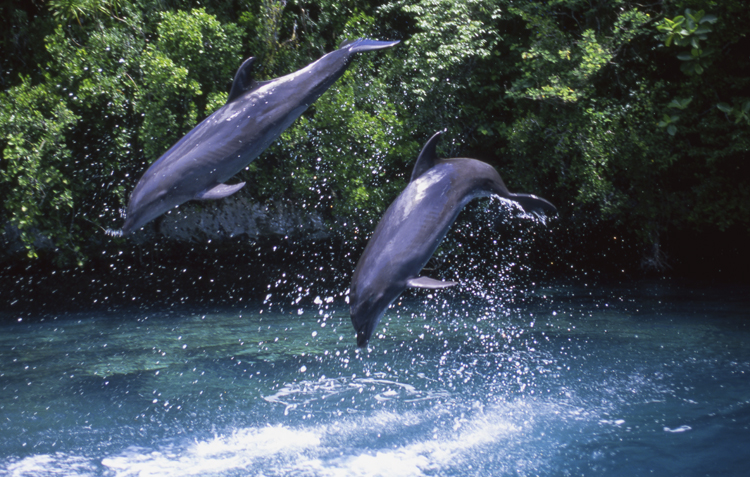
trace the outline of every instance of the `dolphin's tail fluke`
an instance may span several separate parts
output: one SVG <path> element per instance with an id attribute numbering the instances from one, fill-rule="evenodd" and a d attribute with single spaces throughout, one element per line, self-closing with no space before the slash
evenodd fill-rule
<path id="1" fill-rule="evenodd" d="M 377 50 L 393 47 L 401 41 L 380 41 L 362 38 L 354 40 L 345 40 L 340 44 L 339 49 L 347 48 L 352 53 Z"/>
<path id="2" fill-rule="evenodd" d="M 546 200 L 531 194 L 525 194 L 521 193 L 515 194 L 511 194 L 506 198 L 519 204 L 523 208 L 525 212 L 546 215 L 554 215 L 557 211 L 556 207 Z"/>

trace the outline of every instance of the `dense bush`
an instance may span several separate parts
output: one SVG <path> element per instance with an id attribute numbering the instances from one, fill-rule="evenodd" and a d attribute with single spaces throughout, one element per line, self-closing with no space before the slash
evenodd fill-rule
<path id="1" fill-rule="evenodd" d="M 257 56 L 259 80 L 286 74 L 309 63 L 347 39 L 361 36 L 403 40 L 394 50 L 359 56 L 344 77 L 281 136 L 241 177 L 250 184 L 241 192 L 261 201 L 283 197 L 331 216 L 348 217 L 368 231 L 403 184 L 423 141 L 437 130 L 447 128 L 443 154 L 476 156 L 497 166 L 511 188 L 543 195 L 559 206 L 563 218 L 607 223 L 607 229 L 634 231 L 646 266 L 664 267 L 664 236 L 671 230 L 750 229 L 750 161 L 748 157 L 750 113 L 748 42 L 745 23 L 750 15 L 741 1 L 666 1 L 645 6 L 629 0 L 567 0 L 512 2 L 508 0 L 288 1 L 260 0 L 256 2 L 165 0 L 52 0 L 2 4 L 0 15 L 3 29 L 0 107 L 0 221 L 18 230 L 31 260 L 42 243 L 53 243 L 62 262 L 84 262 L 97 247 L 90 237 L 120 226 L 128 195 L 143 171 L 178 139 L 225 101 L 234 72 L 244 57 Z"/>

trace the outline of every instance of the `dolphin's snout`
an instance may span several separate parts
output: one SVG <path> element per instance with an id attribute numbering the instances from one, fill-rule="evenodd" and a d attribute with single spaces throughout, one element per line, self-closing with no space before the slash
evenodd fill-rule
<path id="1" fill-rule="evenodd" d="M 357 334 L 357 346 L 360 348 L 365 348 L 369 340 L 369 337 L 367 333 L 363 331 L 358 331 Z"/>

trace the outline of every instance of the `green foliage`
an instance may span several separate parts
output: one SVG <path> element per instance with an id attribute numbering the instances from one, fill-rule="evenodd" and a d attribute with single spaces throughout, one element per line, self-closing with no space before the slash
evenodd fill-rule
<path id="1" fill-rule="evenodd" d="M 44 85 L 34 86 L 24 77 L 21 84 L 2 94 L 0 98 L 0 134 L 4 138 L 3 161 L 0 178 L 4 212 L 10 223 L 20 231 L 22 242 L 27 246 L 29 258 L 36 258 L 35 246 L 46 238 L 52 241 L 55 247 L 68 247 L 66 236 L 76 226 L 67 219 L 76 212 L 72 194 L 77 186 L 71 182 L 69 166 L 72 154 L 66 143 L 66 137 L 74 128 L 79 119 L 66 105 L 64 98 L 56 91 L 48 89 Z M 71 245 L 72 252 L 80 259 L 78 247 Z"/>
<path id="2" fill-rule="evenodd" d="M 86 259 L 87 237 L 107 228 L 116 228 L 135 177 L 217 105 L 217 98 L 226 98 L 226 91 L 240 59 L 241 35 L 235 24 L 223 25 L 202 9 L 185 12 L 162 12 L 156 25 L 149 25 L 138 9 L 131 4 L 120 5 L 114 2 L 70 2 L 79 9 L 77 20 L 96 16 L 96 23 L 77 22 L 81 27 L 75 31 L 59 26 L 45 38 L 45 45 L 49 58 L 45 75 L 35 82 L 28 78 L 4 92 L 1 126 L 6 140 L 0 143 L 3 151 L 0 185 L 4 192 L 4 218 L 19 229 L 30 256 L 36 256 L 38 247 L 50 239 L 62 253 L 57 255 L 61 261 Z M 127 19 L 109 17 L 117 6 Z M 50 8 L 61 8 L 62 3 L 53 3 Z"/>
<path id="3" fill-rule="evenodd" d="M 726 103 L 719 103 L 716 105 L 719 110 L 731 117 L 734 117 L 734 122 L 739 123 L 744 122 L 745 124 L 750 125 L 750 101 L 744 101 L 734 107 Z"/>
<path id="4" fill-rule="evenodd" d="M 230 84 L 238 65 L 242 59 L 240 53 L 242 42 L 242 33 L 235 23 L 223 25 L 213 16 L 206 13 L 205 9 L 201 8 L 189 11 L 165 12 L 160 14 L 161 20 L 158 25 L 157 32 L 158 36 L 157 49 L 176 64 L 188 70 L 188 81 L 194 81 L 208 89 L 226 90 Z"/>
<path id="5" fill-rule="evenodd" d="M 582 31 L 564 31 L 556 21 L 556 17 L 536 8 L 534 4 L 521 7 L 513 7 L 509 10 L 524 20 L 528 28 L 537 32 L 530 39 L 530 45 L 521 55 L 523 62 L 519 65 L 524 74 L 515 84 L 509 96 L 517 99 L 526 98 L 537 100 L 556 100 L 566 103 L 575 102 L 596 94 L 596 75 L 612 61 L 636 37 L 643 34 L 650 19 L 649 15 L 635 8 L 624 10 L 625 2 L 614 2 L 621 6 L 620 11 L 605 28 L 597 21 L 597 29 L 581 25 Z M 576 2 L 558 2 L 561 6 L 568 5 L 572 8 L 576 6 Z"/>
<path id="6" fill-rule="evenodd" d="M 678 46 L 686 46 L 690 45 L 694 49 L 700 49 L 700 40 L 707 40 L 707 33 L 713 31 L 709 24 L 715 23 L 718 19 L 715 15 L 706 15 L 704 11 L 693 12 L 689 9 L 685 9 L 685 15 L 676 16 L 673 19 L 665 18 L 660 22 L 656 24 L 656 29 L 664 34 L 660 37 L 668 48 L 673 42 Z"/>
<path id="7" fill-rule="evenodd" d="M 637 232 L 646 250 L 658 250 L 660 238 L 668 228 L 686 223 L 718 223 L 724 228 L 738 221 L 748 224 L 745 216 L 725 211 L 745 209 L 743 197 L 729 193 L 729 189 L 711 189 L 722 198 L 720 208 L 710 207 L 698 219 L 695 204 L 716 202 L 718 197 L 710 198 L 701 191 L 716 180 L 726 185 L 718 168 L 703 166 L 710 156 L 723 163 L 730 148 L 745 156 L 732 146 L 737 142 L 720 132 L 729 147 L 716 145 L 716 150 L 697 145 L 708 137 L 699 131 L 715 130 L 701 114 L 714 98 L 740 91 L 737 86 L 746 80 L 732 77 L 732 86 L 719 93 L 719 85 L 729 83 L 712 74 L 727 69 L 716 65 L 730 58 L 714 46 L 711 25 L 720 21 L 719 16 L 685 10 L 685 16 L 658 20 L 659 11 L 641 11 L 640 6 L 627 2 L 597 3 L 583 11 L 579 2 L 559 1 L 552 8 L 539 9 L 537 4 L 515 4 L 512 10 L 533 30 L 524 48 L 520 42 L 522 76 L 516 80 L 509 96 L 517 100 L 516 111 L 522 112 L 514 122 L 506 151 L 515 157 L 513 175 L 528 184 L 541 173 L 549 174 L 547 184 L 557 183 L 551 197 L 575 198 L 577 204 L 594 205 L 602 214 Z M 662 80 L 671 73 L 659 67 L 663 60 L 651 56 L 654 49 L 650 33 L 655 27 L 665 45 L 690 46 L 691 50 L 675 55 L 688 82 Z M 733 109 L 726 103 L 718 109 L 742 124 L 740 98 Z M 688 141 L 671 142 L 658 137 L 660 129 L 677 139 L 683 130 Z M 731 182 L 737 190 L 745 180 L 735 176 Z M 736 29 L 729 42 L 737 42 L 743 33 Z M 597 12 L 595 22 L 588 21 L 587 12 Z M 658 121 L 659 130 L 648 127 Z M 564 20 L 573 18 L 574 27 Z"/>
<path id="8" fill-rule="evenodd" d="M 480 75 L 491 73 L 484 68 L 491 60 L 502 39 L 496 24 L 502 13 L 500 7 L 503 1 L 477 1 L 423 0 L 414 3 L 396 2 L 382 6 L 377 12 L 380 16 L 409 18 L 414 24 L 415 32 L 393 53 L 399 56 L 386 66 L 386 77 L 393 78 L 396 103 L 401 103 L 407 112 L 406 120 L 414 132 L 413 139 L 421 143 L 438 130 L 446 128 L 452 143 L 443 145 L 453 154 L 458 150 L 455 144 L 461 144 L 476 131 L 468 126 L 485 114 L 487 104 L 501 102 L 499 85 L 481 80 Z M 473 107 L 475 103 L 466 99 L 475 94 L 481 87 L 484 101 L 481 107 Z M 495 71 L 490 74 L 496 79 L 502 71 Z M 415 157 L 403 158 L 412 165 Z"/>
<path id="9" fill-rule="evenodd" d="M 42 6 L 2 4 L 2 65 L 5 73 L 0 80 L 0 193 L 0 222 L 18 229 L 30 257 L 51 246 L 62 260 L 81 262 L 95 252 L 102 229 L 119 227 L 129 193 L 144 170 L 190 129 L 225 102 L 234 72 L 246 56 L 256 56 L 255 78 L 262 80 L 290 73 L 337 47 L 341 41 L 362 36 L 403 40 L 395 49 L 356 56 L 348 72 L 240 176 L 249 183 L 242 192 L 261 202 L 282 199 L 355 224 L 355 231 L 368 232 L 408 178 L 421 144 L 437 130 L 447 129 L 441 154 L 473 156 L 495 164 L 511 188 L 549 197 L 567 218 L 585 213 L 634 232 L 658 264 L 660 239 L 672 229 L 750 227 L 749 177 L 750 61 L 746 56 L 748 10 L 742 1 L 668 0 L 648 5 L 627 0 L 516 2 L 508 0 L 400 0 L 371 2 L 366 0 L 264 0 L 246 3 L 224 0 L 197 3 L 184 0 L 51 0 Z"/>
<path id="10" fill-rule="evenodd" d="M 75 19 L 79 26 L 82 26 L 82 19 L 96 17 L 100 15 L 113 15 L 117 10 L 119 6 L 119 0 L 49 0 L 48 7 L 52 12 L 53 18 L 59 22 L 66 22 Z"/>

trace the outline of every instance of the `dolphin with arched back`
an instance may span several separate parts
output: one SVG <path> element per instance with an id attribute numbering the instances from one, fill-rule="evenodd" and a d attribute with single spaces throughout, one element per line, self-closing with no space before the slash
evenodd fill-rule
<path id="1" fill-rule="evenodd" d="M 355 268 L 352 279 L 349 297 L 351 319 L 357 334 L 357 344 L 360 348 L 366 345 L 386 309 L 407 287 L 435 289 L 455 286 L 457 282 L 437 280 L 419 275 L 465 205 L 475 198 L 495 195 L 518 204 L 528 213 L 555 214 L 556 208 L 546 200 L 529 194 L 515 194 L 509 192 L 496 170 L 488 164 L 475 159 L 463 158 L 437 159 L 436 148 L 442 132 L 438 132 L 426 143 L 417 160 L 409 184 L 389 207 L 378 224 Z"/>
<path id="2" fill-rule="evenodd" d="M 355 53 L 383 49 L 397 45 L 398 41 L 359 40 L 342 42 L 339 49 L 327 54 L 304 68 L 288 75 L 268 81 L 257 82 L 252 79 L 253 58 L 247 59 L 237 71 L 226 104 L 208 117 L 180 140 L 147 169 L 131 194 L 126 213 L 126 219 L 121 231 L 114 234 L 128 234 L 169 210 L 189 200 L 221 199 L 235 193 L 244 186 L 244 182 L 230 185 L 224 183 L 248 165 L 262 152 L 345 72 Z"/>

